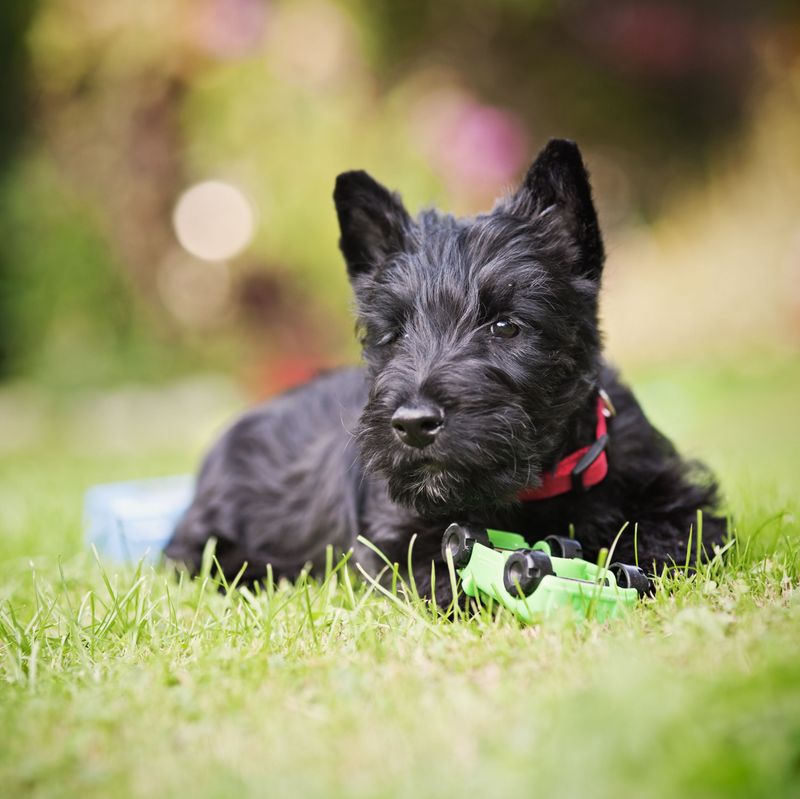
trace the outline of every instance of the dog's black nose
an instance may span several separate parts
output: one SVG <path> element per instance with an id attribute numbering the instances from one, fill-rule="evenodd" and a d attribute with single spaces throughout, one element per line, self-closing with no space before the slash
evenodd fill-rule
<path id="1" fill-rule="evenodd" d="M 418 448 L 424 448 L 432 443 L 443 426 L 444 418 L 444 412 L 439 406 L 429 403 L 421 403 L 410 405 L 404 405 L 397 409 L 392 417 L 391 424 L 398 438 L 405 444 Z"/>

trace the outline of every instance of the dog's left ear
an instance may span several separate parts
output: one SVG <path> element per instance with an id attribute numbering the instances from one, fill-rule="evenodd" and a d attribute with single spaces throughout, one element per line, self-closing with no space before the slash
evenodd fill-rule
<path id="1" fill-rule="evenodd" d="M 531 166 L 522 184 L 511 200 L 510 212 L 528 218 L 548 213 L 558 214 L 574 238 L 581 251 L 581 268 L 584 276 L 599 281 L 604 261 L 604 249 L 592 196 L 589 178 L 578 147 L 574 142 L 562 139 L 552 139 L 544 148 Z"/>
<path id="2" fill-rule="evenodd" d="M 369 273 L 380 266 L 392 255 L 402 250 L 412 223 L 398 195 L 391 192 L 364 171 L 351 171 L 340 174 L 337 178 L 333 196 L 337 212 L 341 235 L 339 245 L 345 259 L 350 280 Z"/>

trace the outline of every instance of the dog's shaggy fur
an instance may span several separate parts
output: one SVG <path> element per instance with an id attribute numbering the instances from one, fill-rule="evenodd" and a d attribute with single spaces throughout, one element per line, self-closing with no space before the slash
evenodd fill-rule
<path id="1" fill-rule="evenodd" d="M 629 522 L 617 546 L 616 559 L 633 561 L 634 525 L 638 526 L 638 560 L 652 569 L 684 560 L 698 509 L 703 511 L 703 545 L 706 551 L 725 536 L 714 483 L 703 467 L 683 461 L 669 441 L 650 425 L 631 392 L 602 358 L 597 312 L 604 253 L 586 170 L 575 144 L 555 139 L 540 153 L 517 192 L 499 202 L 489 214 L 461 220 L 429 210 L 412 220 L 398 198 L 362 171 L 340 174 L 333 192 L 341 230 L 340 244 L 356 299 L 366 367 L 331 372 L 246 414 L 218 441 L 202 468 L 193 502 L 165 553 L 197 570 L 205 543 L 214 536 L 222 568 L 232 576 L 247 562 L 246 578 L 259 579 L 270 562 L 275 574 L 293 578 L 306 563 L 321 567 L 328 544 L 343 552 L 354 546 L 356 558 L 371 570 L 380 567 L 376 555 L 356 541 L 357 534 L 370 539 L 388 557 L 404 565 L 414 533 L 413 567 L 417 588 L 447 601 L 450 581 L 438 550 L 447 523 L 458 519 L 538 537 L 574 531 L 591 559 Z M 516 497 L 568 453 L 594 441 L 597 391 L 606 389 L 618 413 L 610 422 L 607 478 L 593 488 L 524 503 Z M 415 446 L 396 423 L 398 408 L 439 414 L 422 434 L 426 446 Z M 431 561 L 437 561 L 437 586 L 430 586 Z"/>

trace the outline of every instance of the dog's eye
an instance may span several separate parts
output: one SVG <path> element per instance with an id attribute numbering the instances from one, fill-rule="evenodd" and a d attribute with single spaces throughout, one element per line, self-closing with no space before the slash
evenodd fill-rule
<path id="1" fill-rule="evenodd" d="M 511 338 L 517 335 L 521 331 L 518 325 L 506 319 L 501 319 L 491 323 L 490 330 L 491 335 L 501 338 Z"/>
<path id="2" fill-rule="evenodd" d="M 389 346 L 400 338 L 403 332 L 399 330 L 393 330 L 386 333 L 379 337 L 376 342 L 377 346 L 382 347 Z"/>

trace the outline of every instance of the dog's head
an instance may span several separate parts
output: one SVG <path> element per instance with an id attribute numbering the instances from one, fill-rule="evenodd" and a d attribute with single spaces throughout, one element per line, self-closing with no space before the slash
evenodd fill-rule
<path id="1" fill-rule="evenodd" d="M 596 384 L 600 358 L 597 303 L 604 253 L 588 179 L 578 148 L 571 142 L 553 139 L 539 155 L 516 192 L 500 201 L 490 213 L 462 220 L 427 210 L 412 220 L 399 198 L 362 171 L 339 175 L 334 194 L 341 232 L 340 244 L 354 291 L 371 391 L 357 431 L 366 465 L 386 476 L 392 498 L 425 514 L 443 515 L 513 502 L 519 489 L 534 484 L 562 447 L 568 418 L 585 405 Z"/>

